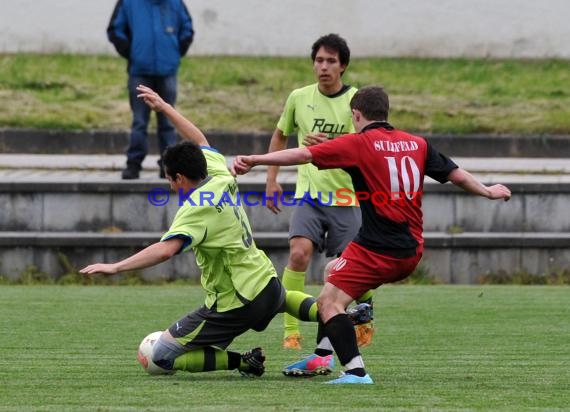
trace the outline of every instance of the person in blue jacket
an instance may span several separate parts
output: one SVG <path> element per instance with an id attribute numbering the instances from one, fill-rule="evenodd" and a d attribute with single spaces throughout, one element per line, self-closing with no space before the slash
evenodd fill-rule
<path id="1" fill-rule="evenodd" d="M 138 179 L 142 163 L 148 152 L 148 144 L 147 133 L 151 110 L 142 100 L 137 98 L 137 86 L 142 84 L 155 90 L 168 104 L 175 105 L 177 90 L 177 74 L 182 57 L 186 54 L 194 38 L 192 19 L 183 0 L 118 0 L 115 7 L 107 29 L 107 36 L 119 54 L 127 60 L 129 101 L 133 117 L 131 129 L 129 146 L 126 153 L 127 157 L 126 167 L 122 172 L 122 179 Z M 175 129 L 169 120 L 161 113 L 157 113 L 157 126 L 158 148 L 161 155 L 168 146 L 176 143 L 177 137 Z M 165 178 L 161 159 L 159 159 L 160 177 Z"/>

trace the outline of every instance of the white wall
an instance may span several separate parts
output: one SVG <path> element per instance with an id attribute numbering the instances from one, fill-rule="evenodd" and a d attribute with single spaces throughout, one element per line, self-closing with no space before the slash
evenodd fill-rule
<path id="1" fill-rule="evenodd" d="M 570 0 L 308 0 L 185 0 L 194 19 L 197 35 L 191 54 L 301 55 L 306 56 L 313 41 L 322 34 L 337 32 L 346 38 L 355 56 L 423 56 L 446 57 L 450 56 L 539 58 L 546 57 L 570 58 Z M 116 0 L 0 0 L 0 52 L 16 52 L 20 51 L 47 52 L 114 53 L 107 40 L 105 30 Z"/>

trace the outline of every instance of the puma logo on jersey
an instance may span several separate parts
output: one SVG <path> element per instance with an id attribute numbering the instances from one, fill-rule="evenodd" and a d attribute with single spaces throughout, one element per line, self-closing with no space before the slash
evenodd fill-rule
<path id="1" fill-rule="evenodd" d="M 307 107 L 313 111 L 315 111 L 317 107 L 317 105 L 315 105 L 307 104 Z"/>

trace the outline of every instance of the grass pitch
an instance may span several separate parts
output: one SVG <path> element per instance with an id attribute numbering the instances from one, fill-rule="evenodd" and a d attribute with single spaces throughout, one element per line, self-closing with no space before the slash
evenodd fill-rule
<path id="1" fill-rule="evenodd" d="M 180 372 L 172 376 L 153 377 L 145 374 L 136 361 L 136 349 L 141 339 L 149 332 L 166 328 L 170 323 L 202 303 L 203 293 L 198 286 L 1 286 L 0 393 L 0 411 L 60 411 L 73 410 L 108 411 L 242 410 L 285 411 L 319 410 L 334 411 L 359 410 L 568 410 L 570 403 L 570 304 L 570 288 L 562 286 L 389 286 L 378 289 L 375 298 L 376 334 L 372 345 L 362 350 L 368 371 L 375 380 L 375 385 L 333 387 L 320 384 L 330 378 L 294 379 L 282 376 L 280 368 L 312 350 L 315 333 L 314 324 L 304 324 L 302 328 L 305 339 L 303 353 L 281 349 L 281 315 L 262 333 L 249 332 L 237 339 L 230 348 L 241 351 L 260 345 L 267 351 L 266 374 L 259 379 L 247 379 L 232 371 L 192 374 Z M 310 287 L 310 293 L 318 293 L 318 287 Z"/>

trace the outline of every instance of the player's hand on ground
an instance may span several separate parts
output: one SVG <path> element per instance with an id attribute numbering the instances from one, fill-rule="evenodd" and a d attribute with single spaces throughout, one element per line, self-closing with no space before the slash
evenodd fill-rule
<path id="1" fill-rule="evenodd" d="M 148 87 L 143 85 L 140 85 L 136 88 L 139 93 L 137 96 L 138 98 L 142 98 L 147 105 L 154 111 L 159 112 L 163 110 L 166 104 L 162 98 L 155 91 Z"/>
<path id="2" fill-rule="evenodd" d="M 282 211 L 278 206 L 279 204 L 278 199 L 281 199 L 282 193 L 283 195 L 283 190 L 280 184 L 276 182 L 267 182 L 266 187 L 266 207 L 275 214 L 277 214 Z"/>
<path id="3" fill-rule="evenodd" d="M 306 135 L 302 143 L 306 146 L 310 146 L 322 143 L 328 140 L 328 137 L 326 133 L 322 133 L 321 132 L 317 133 L 310 133 Z"/>
<path id="4" fill-rule="evenodd" d="M 237 155 L 234 159 L 234 161 L 231 167 L 231 174 L 234 176 L 238 175 L 242 175 L 247 173 L 254 167 L 252 156 Z"/>
<path id="5" fill-rule="evenodd" d="M 511 197 L 511 193 L 510 189 L 505 186 L 501 184 L 497 184 L 492 186 L 487 187 L 489 194 L 488 198 L 491 199 L 503 199 L 507 202 Z"/>
<path id="6" fill-rule="evenodd" d="M 117 268 L 116 270 L 116 265 L 112 264 L 97 263 L 87 266 L 79 271 L 81 273 L 85 275 L 102 274 L 108 275 L 112 275 L 118 273 Z"/>

